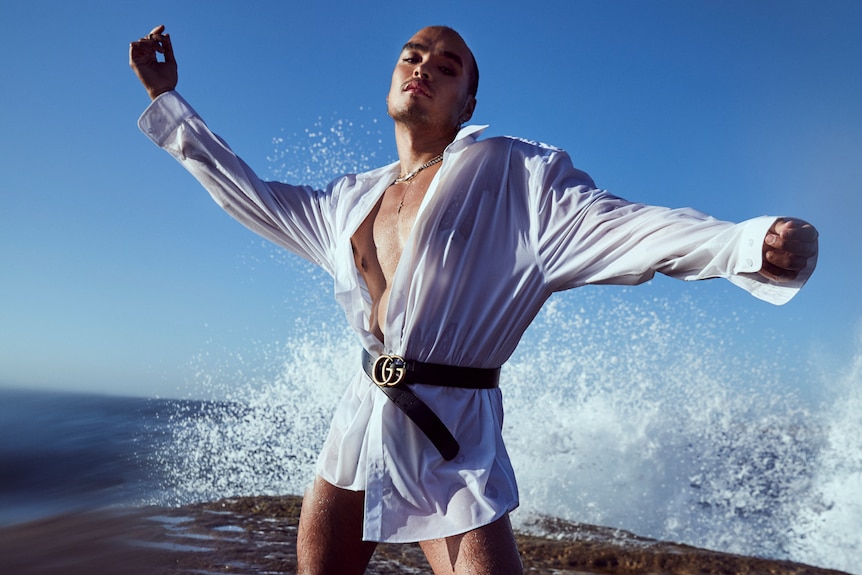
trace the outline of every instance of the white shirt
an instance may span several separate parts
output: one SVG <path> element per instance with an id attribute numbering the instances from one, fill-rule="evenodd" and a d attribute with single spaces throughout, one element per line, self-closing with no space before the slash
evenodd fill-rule
<path id="1" fill-rule="evenodd" d="M 355 266 L 350 239 L 400 171 L 397 162 L 369 172 L 338 177 L 323 190 L 260 180 L 207 126 L 175 91 L 157 97 L 138 122 L 142 131 L 184 165 L 227 212 L 256 233 L 323 267 L 334 279 L 335 295 L 365 348 L 373 353 L 391 353 L 419 361 L 474 367 L 499 367 L 509 358 L 527 327 L 552 292 L 595 283 L 636 284 L 649 280 L 657 272 L 687 280 L 723 277 L 760 298 L 778 305 L 789 300 L 807 280 L 815 265 L 813 257 L 795 281 L 778 284 L 760 276 L 763 239 L 776 218 L 763 217 L 736 224 L 720 221 L 690 209 L 671 209 L 632 203 L 597 189 L 588 175 L 574 168 L 564 150 L 506 136 L 477 140 L 484 127 L 466 126 L 446 149 L 442 165 L 429 186 L 394 276 L 384 325 L 385 343 L 369 331 L 370 298 L 363 280 Z M 457 534 L 491 522 L 518 505 L 517 487 L 501 435 L 503 413 L 500 390 L 467 390 L 417 384 L 413 390 L 434 410 L 461 444 L 461 456 L 450 462 L 444 461 L 420 430 L 362 373 L 357 355 L 357 373 L 337 410 L 319 465 L 319 473 L 334 485 L 366 491 L 365 539 L 390 542 L 423 540 Z"/>

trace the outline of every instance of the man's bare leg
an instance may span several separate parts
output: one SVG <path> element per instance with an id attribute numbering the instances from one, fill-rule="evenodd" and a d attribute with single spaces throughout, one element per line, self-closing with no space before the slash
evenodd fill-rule
<path id="1" fill-rule="evenodd" d="M 420 545 L 436 575 L 501 575 L 519 575 L 523 573 L 522 563 L 515 542 L 508 514 L 493 523 L 458 536 L 420 542 Z"/>
<path id="2" fill-rule="evenodd" d="M 302 506 L 297 540 L 298 575 L 362 575 L 377 545 L 373 542 L 362 541 L 364 502 L 364 492 L 349 491 L 332 485 L 318 476 L 312 488 L 305 495 Z"/>

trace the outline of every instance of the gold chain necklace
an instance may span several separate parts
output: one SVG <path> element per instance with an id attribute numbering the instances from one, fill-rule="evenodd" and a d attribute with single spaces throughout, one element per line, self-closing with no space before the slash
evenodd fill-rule
<path id="1" fill-rule="evenodd" d="M 415 178 L 418 173 L 427 168 L 443 160 L 443 152 L 441 154 L 430 160 L 415 170 L 403 176 L 398 177 L 394 180 L 393 184 L 397 183 L 401 183 L 408 182 L 414 178 Z"/>

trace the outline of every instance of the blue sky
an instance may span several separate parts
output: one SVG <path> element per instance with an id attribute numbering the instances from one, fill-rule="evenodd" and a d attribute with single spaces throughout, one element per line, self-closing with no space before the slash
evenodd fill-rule
<path id="1" fill-rule="evenodd" d="M 180 68 L 180 91 L 262 176 L 282 172 L 269 158 L 307 147 L 307 133 L 352 121 L 350 147 L 382 164 L 395 157 L 383 101 L 399 47 L 418 27 L 441 23 L 458 28 L 474 50 L 482 72 L 475 122 L 492 124 L 489 133 L 515 135 L 564 147 L 598 185 L 630 199 L 668 206 L 692 206 L 720 218 L 737 221 L 764 214 L 800 216 L 821 230 L 821 255 L 817 273 L 798 297 L 784 307 L 770 307 L 722 281 L 690 286 L 662 279 L 625 294 L 641 301 L 687 293 L 703 299 L 717 319 L 733 312 L 753 321 L 745 336 L 755 342 L 777 332 L 787 348 L 840 363 L 859 353 L 858 329 L 862 318 L 860 243 L 855 224 L 862 209 L 862 34 L 862 3 L 851 1 L 656 1 L 436 2 L 423 5 L 381 2 L 69 2 L 30 0 L 4 2 L 0 8 L 6 42 L 0 125 L 3 199 L 0 216 L 0 384 L 144 395 L 193 395 L 194 370 L 216 370 L 220 359 L 291 338 L 300 322 L 339 320 L 322 281 L 224 216 L 190 176 L 138 132 L 135 122 L 149 100 L 127 65 L 128 43 L 163 22 L 172 36 Z M 350 158 L 314 174 L 318 182 L 337 175 L 326 170 L 351 164 Z M 286 161 L 298 172 L 311 161 L 303 153 Z"/>

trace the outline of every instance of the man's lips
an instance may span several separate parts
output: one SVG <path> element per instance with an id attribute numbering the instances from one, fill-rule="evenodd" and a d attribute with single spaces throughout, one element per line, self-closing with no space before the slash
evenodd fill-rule
<path id="1" fill-rule="evenodd" d="M 413 93 L 420 93 L 427 97 L 431 97 L 430 91 L 423 81 L 414 79 L 403 84 L 402 91 Z"/>

